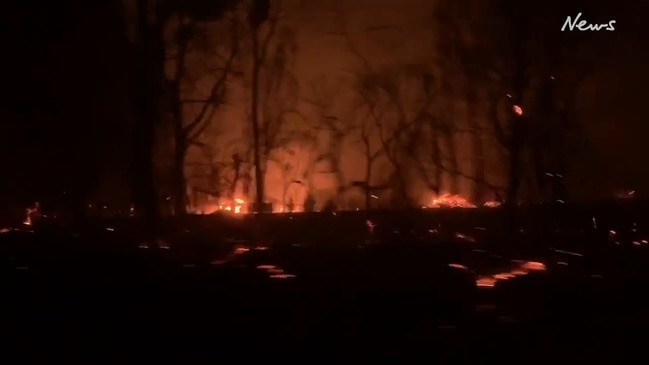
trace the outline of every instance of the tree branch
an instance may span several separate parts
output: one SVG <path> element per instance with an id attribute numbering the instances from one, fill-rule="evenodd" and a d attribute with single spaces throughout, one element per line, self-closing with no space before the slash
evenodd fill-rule
<path id="1" fill-rule="evenodd" d="M 206 102 L 192 122 L 185 126 L 184 131 L 185 135 L 190 139 L 195 139 L 197 135 L 196 130 L 201 124 L 206 122 L 205 117 L 211 106 L 216 107 L 220 102 L 220 93 L 227 80 L 227 77 L 238 52 L 238 32 L 235 25 L 232 30 L 231 51 L 222 72 L 220 76 L 211 88 L 209 102 Z M 200 127 L 200 132 L 205 129 Z"/>

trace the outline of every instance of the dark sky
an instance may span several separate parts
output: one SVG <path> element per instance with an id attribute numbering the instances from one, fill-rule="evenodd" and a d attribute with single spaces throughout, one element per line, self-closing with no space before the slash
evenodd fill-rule
<path id="1" fill-rule="evenodd" d="M 28 201 L 73 188 L 84 178 L 102 178 L 101 170 L 111 171 L 110 176 L 125 176 L 120 172 L 128 161 L 128 52 L 119 20 L 120 2 L 107 0 L 34 2 L 9 0 L 4 3 L 0 35 L 4 50 L 3 97 L 0 102 L 0 160 L 3 173 L 0 179 L 0 197 Z M 590 151 L 592 156 L 582 167 L 594 176 L 605 170 L 619 177 L 606 184 L 607 189 L 621 184 L 649 186 L 649 179 L 645 166 L 647 123 L 645 105 L 649 99 L 647 91 L 648 38 L 642 22 L 648 11 L 647 1 L 595 1 L 583 11 L 599 18 L 611 17 L 618 20 L 614 44 L 603 60 L 608 64 L 600 79 L 592 84 L 584 105 L 587 130 L 584 135 L 596 148 Z M 357 10 L 370 18 L 374 8 L 390 14 L 389 9 L 422 3 L 415 1 L 359 1 Z M 557 14 L 558 19 L 572 14 Z"/>
<path id="2" fill-rule="evenodd" d="M 2 40 L 5 50 L 4 97 L 2 103 L 2 152 L 0 156 L 4 172 L 0 192 L 10 193 L 12 197 L 30 200 L 41 197 L 30 195 L 39 190 L 45 195 L 74 188 L 75 183 L 88 176 L 83 170 L 99 170 L 116 158 L 113 152 L 124 146 L 121 137 L 126 133 L 118 133 L 125 128 L 123 112 L 125 106 L 124 85 L 126 79 L 123 47 L 117 7 L 111 8 L 109 1 L 104 1 L 80 2 L 18 2 L 6 4 L 2 26 Z"/>

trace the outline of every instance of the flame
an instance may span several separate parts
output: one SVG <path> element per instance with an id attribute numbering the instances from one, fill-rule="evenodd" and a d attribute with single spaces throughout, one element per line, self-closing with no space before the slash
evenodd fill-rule
<path id="1" fill-rule="evenodd" d="M 26 216 L 24 221 L 23 222 L 24 225 L 30 226 L 34 223 L 32 217 L 35 216 L 37 217 L 41 215 L 40 212 L 40 205 L 37 201 L 32 207 L 28 207 L 26 210 Z"/>
<path id="2" fill-rule="evenodd" d="M 477 207 L 465 198 L 459 195 L 444 194 L 433 198 L 430 205 L 426 206 L 429 208 L 440 208 L 444 207 L 455 208 L 459 207 L 462 208 L 475 208 Z"/>
<path id="3" fill-rule="evenodd" d="M 502 203 L 498 201 L 486 201 L 483 206 L 486 207 L 490 208 L 494 208 L 498 207 L 502 205 Z"/>
<path id="4" fill-rule="evenodd" d="M 219 200 L 216 204 L 207 204 L 201 208 L 197 209 L 194 209 L 193 213 L 200 214 L 213 214 L 217 212 L 226 212 L 234 214 L 244 214 L 248 212 L 247 205 L 245 200 L 240 198 L 235 198 L 230 200 L 228 199 L 223 199 Z"/>
<path id="5" fill-rule="evenodd" d="M 273 204 L 272 213 L 300 213 L 305 211 L 304 206 L 302 205 L 296 205 L 292 207 L 289 207 L 285 205 L 281 204 L 277 203 L 279 204 Z"/>

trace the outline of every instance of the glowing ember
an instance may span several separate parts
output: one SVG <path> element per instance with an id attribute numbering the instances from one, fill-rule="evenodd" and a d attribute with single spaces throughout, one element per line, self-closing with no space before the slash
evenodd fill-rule
<path id="1" fill-rule="evenodd" d="M 546 267 L 543 263 L 539 262 L 537 262 L 529 261 L 522 264 L 521 267 L 522 268 L 529 271 L 545 271 Z"/>
<path id="2" fill-rule="evenodd" d="M 238 255 L 246 253 L 250 251 L 250 249 L 246 247 L 236 247 L 233 253 Z"/>
<path id="3" fill-rule="evenodd" d="M 516 105 L 514 105 L 513 108 L 514 113 L 519 116 L 522 116 L 523 114 L 523 110 L 520 106 Z"/>
<path id="4" fill-rule="evenodd" d="M 502 205 L 502 203 L 498 201 L 488 201 L 483 204 L 484 207 L 493 208 L 498 207 Z"/>
<path id="5" fill-rule="evenodd" d="M 438 197 L 433 198 L 431 204 L 427 207 L 432 208 L 445 208 L 443 207 L 452 208 L 476 208 L 476 206 L 470 202 L 465 198 L 459 195 L 444 194 Z"/>
<path id="6" fill-rule="evenodd" d="M 479 287 L 494 287 L 496 283 L 496 279 L 491 277 L 482 277 L 478 279 L 477 278 L 476 285 Z"/>
<path id="7" fill-rule="evenodd" d="M 476 286 L 486 288 L 493 288 L 497 282 L 502 281 L 508 280 L 516 277 L 526 275 L 534 271 L 546 271 L 546 265 L 540 262 L 530 261 L 525 262 L 519 262 L 518 266 L 511 270 L 498 273 L 489 276 L 485 276 L 479 277 L 476 281 Z"/>
<path id="8" fill-rule="evenodd" d="M 472 237 L 458 232 L 453 236 L 458 239 L 464 241 L 469 242 L 473 242 L 477 241 Z"/>
<path id="9" fill-rule="evenodd" d="M 635 190 L 622 190 L 615 193 L 617 199 L 631 199 L 635 198 L 636 192 Z"/>
<path id="10" fill-rule="evenodd" d="M 259 265 L 258 264 L 257 269 L 264 270 L 269 270 L 276 269 L 276 266 L 274 265 Z"/>
<path id="11" fill-rule="evenodd" d="M 366 225 L 370 234 L 372 234 L 374 233 L 374 229 L 376 226 L 377 225 L 370 220 L 366 220 Z"/>
<path id="12" fill-rule="evenodd" d="M 294 278 L 297 276 L 290 274 L 273 274 L 275 275 L 270 275 L 271 278 L 278 279 L 283 279 Z"/>

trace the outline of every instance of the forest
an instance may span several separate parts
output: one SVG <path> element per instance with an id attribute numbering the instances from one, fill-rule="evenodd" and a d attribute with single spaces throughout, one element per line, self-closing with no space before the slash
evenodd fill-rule
<path id="1" fill-rule="evenodd" d="M 622 133 L 609 126 L 625 112 L 605 106 L 624 103 L 620 88 L 602 91 L 609 80 L 635 77 L 618 75 L 615 62 L 635 51 L 621 41 L 625 31 L 561 32 L 567 16 L 577 16 L 579 3 L 498 0 L 489 3 L 410 0 L 403 2 L 271 0 L 174 1 L 170 0 L 105 1 L 105 7 L 75 26 L 87 32 L 65 51 L 79 60 L 61 63 L 63 79 L 53 79 L 61 99 L 79 100 L 81 106 L 61 114 L 59 123 L 48 127 L 64 143 L 78 145 L 84 153 L 61 152 L 70 165 L 49 184 L 50 195 L 65 192 L 76 208 L 109 200 L 122 211 L 132 204 L 163 214 L 208 213 L 223 209 L 243 213 L 251 210 L 306 211 L 431 207 L 446 199 L 463 206 L 477 206 L 607 198 L 635 191 L 636 175 L 588 187 L 597 170 L 607 169 L 612 177 L 628 165 L 619 158 L 640 150 L 640 146 L 607 147 L 608 137 Z M 614 6 L 603 3 L 580 16 L 595 23 L 607 21 Z M 109 29 L 96 44 L 86 42 L 102 27 Z M 57 133 L 63 119 L 75 120 L 76 125 Z M 74 136 L 80 132 L 89 136 L 82 146 Z M 36 185 L 43 177 L 31 177 L 23 185 Z M 64 84 L 74 85 L 75 92 L 61 91 Z M 109 160 L 125 173 L 112 173 Z M 54 153 L 43 146 L 41 153 Z"/>
<path id="2" fill-rule="evenodd" d="M 478 206 L 497 199 L 542 201 L 566 199 L 565 183 L 570 157 L 569 148 L 578 138 L 575 101 L 581 85 L 598 65 L 587 60 L 597 59 L 597 50 L 584 39 L 564 35 L 549 22 L 553 8 L 531 14 L 525 6 L 504 2 L 485 4 L 440 3 L 424 7 L 417 55 L 381 57 L 368 40 L 369 33 L 400 51 L 398 24 L 361 28 L 350 20 L 343 2 L 322 4 L 286 0 L 271 2 L 259 24 L 253 23 L 248 6 L 239 4 L 217 18 L 197 19 L 188 13 L 176 12 L 161 26 L 164 45 L 168 128 L 159 132 L 161 150 L 158 171 L 167 171 L 174 210 L 202 212 L 225 208 L 241 211 L 263 191 L 263 202 L 271 203 L 274 211 L 289 211 L 427 206 L 442 194 L 458 195 Z M 331 50 L 329 71 L 320 65 L 304 65 L 301 45 L 317 37 Z M 308 16 L 313 18 L 309 26 L 299 24 Z M 258 189 L 255 175 L 264 176 Z"/>

